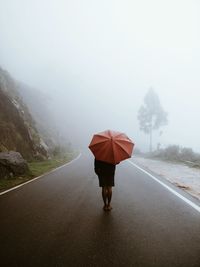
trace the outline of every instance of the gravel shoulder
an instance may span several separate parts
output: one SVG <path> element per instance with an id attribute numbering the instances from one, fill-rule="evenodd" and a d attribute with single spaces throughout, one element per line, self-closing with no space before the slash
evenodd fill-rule
<path id="1" fill-rule="evenodd" d="M 189 167 L 183 164 L 173 163 L 168 162 L 159 160 L 151 159 L 135 156 L 132 157 L 133 162 L 153 172 L 166 179 L 173 184 L 192 195 L 194 197 L 200 200 L 200 169 L 196 168 Z"/>

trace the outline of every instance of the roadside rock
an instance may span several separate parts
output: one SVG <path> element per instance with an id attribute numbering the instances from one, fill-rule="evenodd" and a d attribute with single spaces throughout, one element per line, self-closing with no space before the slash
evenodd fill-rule
<path id="1" fill-rule="evenodd" d="M 0 155 L 0 178 L 11 178 L 14 176 L 22 175 L 28 173 L 29 169 L 27 163 L 23 158 L 19 152 L 10 151 L 8 152 L 1 152 Z"/>

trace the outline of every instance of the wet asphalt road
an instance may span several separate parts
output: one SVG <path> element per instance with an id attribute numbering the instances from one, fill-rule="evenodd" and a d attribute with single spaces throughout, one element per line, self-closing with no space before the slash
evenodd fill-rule
<path id="1" fill-rule="evenodd" d="M 0 196 L 0 266 L 35 267 L 46 266 L 50 267 L 75 266 L 91 267 L 96 266 L 173 267 L 200 267 L 200 213 L 192 208 L 126 161 L 117 166 L 116 175 L 116 185 L 113 191 L 113 210 L 105 213 L 102 209 L 103 204 L 97 178 L 93 171 L 93 157 L 85 152 L 79 159 L 55 172 L 4 195 Z"/>

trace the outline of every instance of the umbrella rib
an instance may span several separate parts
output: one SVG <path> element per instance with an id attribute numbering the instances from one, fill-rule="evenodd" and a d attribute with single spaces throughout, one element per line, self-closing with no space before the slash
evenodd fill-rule
<path id="1" fill-rule="evenodd" d="M 112 152 L 114 160 L 115 160 L 115 157 L 113 145 L 111 146 L 112 148 Z M 113 144 L 113 139 L 112 142 Z"/>
<path id="2" fill-rule="evenodd" d="M 129 143 L 134 143 L 132 141 L 128 139 L 124 139 L 116 138 L 115 141 L 117 141 Z"/>
<path id="3" fill-rule="evenodd" d="M 102 140 L 104 141 L 99 141 L 96 143 L 89 145 L 89 147 L 91 147 L 104 143 L 108 141 L 109 140 Z"/>
<path id="4" fill-rule="evenodd" d="M 115 142 L 118 143 L 130 144 L 134 144 L 134 143 L 128 140 L 115 139 Z"/>
<path id="5" fill-rule="evenodd" d="M 115 144 L 119 146 L 126 154 L 129 154 L 119 143 L 115 142 Z"/>
<path id="6" fill-rule="evenodd" d="M 108 137 L 102 134 L 95 134 L 95 137 L 98 137 L 96 136 L 103 138 L 110 139 Z"/>

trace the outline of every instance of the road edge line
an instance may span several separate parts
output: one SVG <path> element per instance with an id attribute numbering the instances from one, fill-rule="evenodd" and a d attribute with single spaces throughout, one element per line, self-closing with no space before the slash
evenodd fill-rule
<path id="1" fill-rule="evenodd" d="M 54 172 L 68 165 L 69 165 L 75 161 L 79 159 L 82 154 L 80 153 L 77 157 L 69 162 L 68 162 L 65 164 L 54 169 L 39 176 L 25 182 L 9 189 L 5 191 L 1 192 L 0 191 L 0 196 L 5 194 L 16 189 L 25 185 L 41 178 L 46 175 Z"/>
<path id="2" fill-rule="evenodd" d="M 128 162 L 146 174 L 154 180 L 160 184 L 172 193 L 181 199 L 186 203 L 192 207 L 200 213 L 200 206 L 199 206 L 190 200 L 183 196 L 179 193 L 163 182 L 159 180 L 159 179 L 155 177 L 151 174 L 136 164 L 129 160 L 128 161 Z"/>

